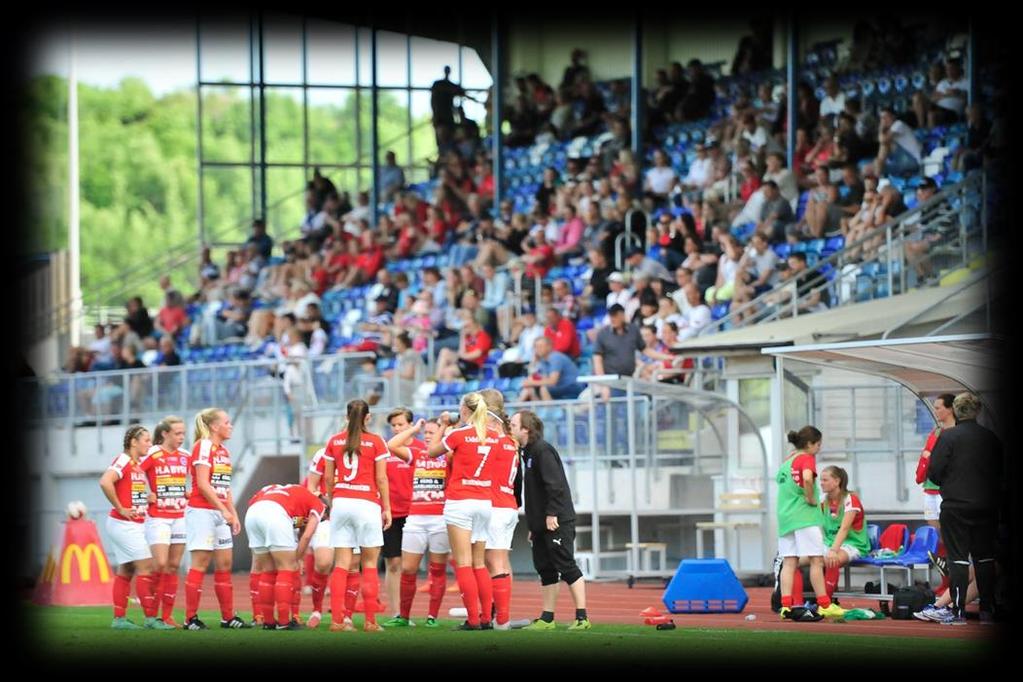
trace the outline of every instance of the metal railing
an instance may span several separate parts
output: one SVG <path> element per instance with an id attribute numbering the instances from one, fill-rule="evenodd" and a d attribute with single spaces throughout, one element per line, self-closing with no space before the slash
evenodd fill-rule
<path id="1" fill-rule="evenodd" d="M 831 298 L 831 309 L 858 302 L 855 281 L 867 263 L 885 267 L 885 271 L 876 275 L 886 277 L 886 285 L 879 295 L 871 294 L 871 299 L 886 298 L 907 291 L 909 271 L 913 266 L 906 256 L 904 245 L 915 232 L 937 230 L 938 240 L 930 242 L 929 257 L 953 254 L 964 268 L 970 263 L 971 250 L 979 252 L 987 242 L 987 225 L 983 218 L 986 202 L 983 192 L 986 185 L 983 172 L 976 172 L 954 186 L 944 190 L 911 210 L 891 219 L 808 268 L 799 283 L 793 279 L 779 285 L 743 305 L 731 308 L 726 316 L 704 327 L 697 335 L 708 335 L 722 330 L 726 325 L 733 329 L 809 312 L 804 308 L 812 297 L 828 287 Z M 852 262 L 879 239 L 885 243 L 860 262 Z M 852 280 L 852 292 L 847 296 L 840 290 L 843 282 Z M 971 204 L 978 195 L 981 199 L 979 208 Z M 803 294 L 799 293 L 797 287 L 805 287 Z M 832 271 L 834 280 L 827 279 Z M 837 283 L 839 290 L 832 290 Z"/>

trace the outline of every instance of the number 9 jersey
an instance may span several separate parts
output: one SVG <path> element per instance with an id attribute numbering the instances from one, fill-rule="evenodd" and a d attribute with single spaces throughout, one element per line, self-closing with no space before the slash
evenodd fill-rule
<path id="1" fill-rule="evenodd" d="M 387 459 L 390 455 L 385 442 L 379 435 L 366 432 L 362 434 L 359 447 L 353 455 L 348 455 L 346 451 L 348 432 L 344 430 L 330 438 L 324 452 L 323 459 L 333 461 L 335 466 L 335 484 L 331 494 L 333 498 L 346 498 L 363 499 L 381 505 L 380 494 L 376 483 L 375 462 Z"/>

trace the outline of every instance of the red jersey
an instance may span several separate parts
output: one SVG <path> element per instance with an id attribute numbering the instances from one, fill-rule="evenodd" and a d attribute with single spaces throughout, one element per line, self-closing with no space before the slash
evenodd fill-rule
<path id="1" fill-rule="evenodd" d="M 447 451 L 452 453 L 449 459 L 451 467 L 446 495 L 449 500 L 474 499 L 491 500 L 491 470 L 487 465 L 489 459 L 495 456 L 503 436 L 495 429 L 487 429 L 485 443 L 481 443 L 474 427 L 468 425 L 455 429 L 444 437 L 442 441 Z"/>
<path id="2" fill-rule="evenodd" d="M 146 476 L 137 463 L 133 462 L 129 455 L 121 452 L 107 469 L 116 472 L 118 479 L 114 486 L 117 499 L 121 507 L 133 509 L 137 515 L 135 522 L 144 523 L 148 501 L 148 490 L 146 484 Z M 111 517 L 120 520 L 127 520 L 113 508 L 110 513 Z"/>
<path id="3" fill-rule="evenodd" d="M 149 505 L 148 515 L 155 518 L 183 518 L 187 502 L 187 493 L 186 489 L 189 461 L 189 454 L 182 449 L 170 453 L 157 445 L 152 447 L 147 455 L 141 459 L 138 466 L 147 476 L 149 488 L 156 496 L 156 502 Z"/>
<path id="4" fill-rule="evenodd" d="M 325 448 L 320 448 L 314 455 L 307 470 L 309 474 L 314 473 L 320 475 L 318 490 L 320 495 L 327 495 L 328 493 L 324 476 L 325 470 Z M 308 474 L 302 481 L 301 485 L 307 485 L 308 479 Z"/>
<path id="5" fill-rule="evenodd" d="M 808 470 L 812 471 L 815 478 L 816 476 L 816 468 L 814 456 L 807 453 L 800 453 L 791 459 L 791 478 L 798 486 L 803 487 L 802 470 Z"/>
<path id="6" fill-rule="evenodd" d="M 413 477 L 413 467 L 410 462 L 406 462 L 397 456 L 390 454 L 386 461 L 390 504 L 391 506 L 392 518 L 401 518 L 409 515 L 412 495 Z M 414 452 L 414 444 L 418 443 L 421 447 L 425 447 L 421 441 L 414 440 L 408 446 L 410 450 Z"/>
<path id="7" fill-rule="evenodd" d="M 294 527 L 298 529 L 304 527 L 308 516 L 312 513 L 318 518 L 322 517 L 325 507 L 324 503 L 304 486 L 295 484 L 283 485 L 272 484 L 262 487 L 249 501 L 249 507 L 259 501 L 271 501 L 280 505 L 292 519 Z"/>
<path id="8" fill-rule="evenodd" d="M 931 483 L 927 476 L 930 458 L 929 456 L 924 456 L 923 452 L 931 453 L 936 444 L 937 440 L 941 433 L 942 429 L 940 424 L 932 430 L 927 439 L 917 465 L 915 479 L 917 484 L 923 484 L 923 490 L 924 494 L 935 495 L 940 494 L 940 488 Z"/>
<path id="9" fill-rule="evenodd" d="M 497 508 L 518 509 L 518 503 L 516 499 L 514 487 L 519 468 L 518 448 L 516 443 L 510 436 L 502 435 L 500 444 L 493 450 L 488 466 L 493 484 L 491 489 L 493 506 Z"/>
<path id="10" fill-rule="evenodd" d="M 202 439 L 193 446 L 189 465 L 191 472 L 192 485 L 187 505 L 194 508 L 215 509 L 201 493 L 197 484 L 198 478 L 196 465 L 204 465 L 210 467 L 210 482 L 218 498 L 226 504 L 231 485 L 232 468 L 229 453 L 223 445 L 215 446 L 210 439 Z"/>
<path id="11" fill-rule="evenodd" d="M 465 349 L 466 353 L 477 351 L 481 351 L 479 357 L 473 360 L 466 362 L 471 362 L 482 368 L 485 364 L 492 346 L 492 340 L 488 333 L 481 328 L 476 334 L 467 336 L 465 342 Z"/>
<path id="12" fill-rule="evenodd" d="M 389 452 L 384 441 L 380 436 L 370 433 L 363 433 L 358 450 L 353 456 L 349 456 L 345 449 L 348 433 L 344 430 L 330 438 L 325 449 L 324 459 L 335 462 L 335 481 L 332 498 L 346 498 L 363 499 L 380 504 L 380 496 L 376 481 L 375 470 L 375 463 L 389 458 Z"/>
<path id="13" fill-rule="evenodd" d="M 573 359 L 577 358 L 580 354 L 580 345 L 577 332 L 575 327 L 569 319 L 562 317 L 555 328 L 547 326 L 544 330 L 544 335 L 551 340 L 553 349 L 566 355 Z"/>
<path id="14" fill-rule="evenodd" d="M 448 468 L 448 459 L 444 455 L 433 459 L 427 455 L 427 447 L 422 441 L 414 440 L 408 446 L 412 454 L 412 494 L 410 508 L 410 515 L 417 515 L 438 516 L 443 514 Z"/>
<path id="15" fill-rule="evenodd" d="M 838 509 L 838 503 L 826 499 L 828 512 L 834 520 L 843 516 L 848 511 L 853 511 L 855 515 L 851 530 L 860 531 L 864 530 L 865 516 L 863 506 L 859 498 L 853 493 L 849 493 L 845 498 L 842 509 Z"/>

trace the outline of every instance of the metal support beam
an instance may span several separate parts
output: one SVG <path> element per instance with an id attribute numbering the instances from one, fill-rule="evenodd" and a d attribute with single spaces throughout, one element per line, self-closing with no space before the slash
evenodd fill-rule
<path id="1" fill-rule="evenodd" d="M 197 12 L 195 29 L 196 47 L 196 99 L 197 105 L 196 128 L 196 154 L 198 183 L 197 196 L 197 220 L 198 226 L 199 248 L 201 250 L 205 241 L 204 204 L 203 178 L 204 174 L 203 139 L 203 127 L 202 86 L 201 15 Z"/>
<path id="2" fill-rule="evenodd" d="M 642 76 L 643 62 L 643 47 L 642 40 L 643 36 L 642 13 L 637 6 L 633 34 L 633 50 L 631 104 L 631 142 L 637 174 L 637 181 L 641 186 L 643 174 L 642 123 L 642 109 L 643 99 L 642 94 L 643 80 Z"/>
<path id="3" fill-rule="evenodd" d="M 266 87 L 265 80 L 265 65 L 266 61 L 265 46 L 265 36 L 264 13 L 260 10 L 258 29 L 259 78 L 258 83 L 260 120 L 259 125 L 260 140 L 259 151 L 260 178 L 259 189 L 259 217 L 265 217 L 267 208 L 267 151 L 266 132 L 267 128 L 265 94 Z"/>
<path id="4" fill-rule="evenodd" d="M 787 116 L 787 162 L 790 169 L 794 168 L 795 160 L 796 129 L 797 123 L 797 99 L 796 92 L 798 59 L 796 9 L 790 9 L 788 23 L 786 70 Z"/>
<path id="5" fill-rule="evenodd" d="M 968 106 L 971 106 L 977 100 L 978 90 L 977 86 L 978 82 L 979 69 L 977 67 L 977 46 L 975 24 L 972 14 L 968 20 L 968 32 L 966 69 L 966 73 L 968 80 Z"/>
<path id="6" fill-rule="evenodd" d="M 491 145 L 492 171 L 494 182 L 494 194 L 493 205 L 495 214 L 503 197 L 503 162 L 502 147 L 503 137 L 501 127 L 504 100 L 503 96 L 505 48 L 498 10 L 495 9 L 492 21 L 492 37 L 491 41 L 492 51 L 491 63 L 493 82 L 493 93 L 491 99 Z"/>
<path id="7" fill-rule="evenodd" d="M 378 92 L 377 88 L 378 80 L 377 31 L 375 24 L 371 27 L 370 51 L 371 67 L 371 105 L 370 109 L 371 123 L 371 141 L 370 139 L 372 177 L 370 190 L 372 227 L 375 228 L 378 220 L 378 207 L 379 161 L 378 144 L 379 140 L 378 111 Z"/>

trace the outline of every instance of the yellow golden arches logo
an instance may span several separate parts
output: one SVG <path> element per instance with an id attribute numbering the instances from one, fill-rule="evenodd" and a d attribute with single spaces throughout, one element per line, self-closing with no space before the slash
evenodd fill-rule
<path id="1" fill-rule="evenodd" d="M 91 577 L 91 558 L 95 556 L 98 567 L 100 581 L 104 583 L 110 581 L 110 572 L 106 558 L 96 543 L 90 543 L 83 550 L 78 544 L 69 544 L 64 551 L 61 562 L 61 584 L 70 584 L 71 562 L 72 557 L 76 558 L 80 579 L 84 582 L 88 582 Z"/>

